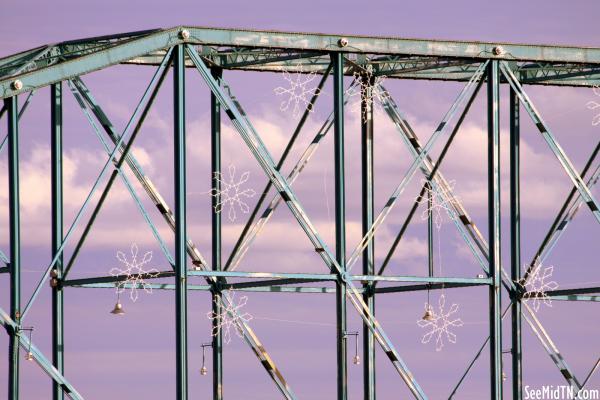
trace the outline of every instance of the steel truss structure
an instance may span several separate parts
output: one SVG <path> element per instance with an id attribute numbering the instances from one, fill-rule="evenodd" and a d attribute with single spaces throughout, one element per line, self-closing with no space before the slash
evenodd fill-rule
<path id="1" fill-rule="evenodd" d="M 595 369 L 583 380 L 577 378 L 523 296 L 531 295 L 524 288 L 536 263 L 545 260 L 579 209 L 588 208 L 600 223 L 600 205 L 589 190 L 600 178 L 599 141 L 582 171 L 577 171 L 526 93 L 523 85 L 590 86 L 600 84 L 600 49 L 533 45 L 404 39 L 221 29 L 183 26 L 51 44 L 0 59 L 0 98 L 5 99 L 0 115 L 5 115 L 7 132 L 0 145 L 8 154 L 10 248 L 7 256 L 0 252 L 0 272 L 10 275 L 10 312 L 0 311 L 0 321 L 9 336 L 9 372 L 8 399 L 19 400 L 19 347 L 30 349 L 35 360 L 54 382 L 53 399 L 84 399 L 63 374 L 63 291 L 70 287 L 113 288 L 123 277 L 108 276 L 69 280 L 69 274 L 112 185 L 121 178 L 173 268 L 143 278 L 174 278 L 172 284 L 150 283 L 156 289 L 176 291 L 176 399 L 187 399 L 187 293 L 193 289 L 212 293 L 214 313 L 219 314 L 228 301 L 222 290 L 335 294 L 337 322 L 337 399 L 347 399 L 346 342 L 346 304 L 355 308 L 363 322 L 364 399 L 375 399 L 375 348 L 379 345 L 416 400 L 428 397 L 377 319 L 374 301 L 376 294 L 486 285 L 489 290 L 489 335 L 449 397 L 453 397 L 483 350 L 489 345 L 491 398 L 502 399 L 502 320 L 510 313 L 512 369 L 512 399 L 522 399 L 521 331 L 523 318 L 568 384 L 582 389 Z M 414 159 L 383 208 L 376 213 L 374 206 L 373 129 L 373 97 L 368 89 L 362 91 L 362 227 L 363 238 L 346 258 L 344 110 L 347 99 L 342 77 L 357 74 L 367 80 L 381 76 L 397 79 L 421 79 L 465 82 L 463 89 L 426 143 L 421 141 L 386 89 L 381 105 Z M 198 72 L 211 91 L 211 167 L 213 175 L 221 171 L 221 118 L 226 114 L 269 180 L 226 262 L 222 262 L 220 213 L 212 213 L 212 256 L 203 256 L 186 232 L 186 181 L 185 68 Z M 409 182 L 420 171 L 428 181 L 421 191 L 438 187 L 450 206 L 455 226 L 484 272 L 479 278 L 392 276 L 383 274 L 419 204 L 414 203 L 382 264 L 375 268 L 374 237 Z M 320 92 L 314 94 L 279 161 L 274 159 L 222 76 L 227 70 L 313 72 L 322 76 L 319 88 L 333 74 L 334 109 L 288 174 L 283 167 Z M 21 297 L 19 165 L 19 121 L 35 89 L 51 86 L 52 257 L 27 303 Z M 520 111 L 525 110 L 574 185 L 528 268 L 521 271 L 520 232 Z M 488 235 L 482 234 L 444 178 L 441 165 L 473 101 L 485 82 L 487 93 L 488 143 Z M 103 143 L 108 158 L 71 226 L 63 228 L 62 157 L 62 102 L 67 85 Z M 324 274 L 241 272 L 234 270 L 277 207 L 287 206 L 325 264 Z M 174 204 L 169 206 L 130 151 L 168 71 L 173 70 Z M 335 253 L 326 245 L 291 187 L 332 127 L 334 139 L 335 181 Z M 123 132 L 118 132 L 81 78 L 90 72 L 123 63 L 156 66 L 156 70 Z M 510 86 L 510 267 L 500 260 L 500 84 Z M 27 315 L 45 284 L 52 287 L 52 356 L 43 355 L 23 332 Z M 251 327 L 237 318 L 237 328 L 285 400 L 298 398 Z M 139 198 L 147 194 L 175 235 L 175 250 L 172 255 Z M 600 301 L 600 287 L 548 291 L 551 299 L 571 301 Z M 213 399 L 222 399 L 222 334 L 213 339 Z M 129 168 L 146 193 L 138 193 L 123 171 Z M 437 160 L 429 152 L 438 141 L 444 146 Z M 65 261 L 63 251 L 68 243 L 75 245 L 72 257 Z M 510 299 L 510 306 L 501 310 L 502 287 Z M 188 283 L 188 277 L 206 280 L 204 284 Z M 28 94 L 19 112 L 18 96 Z M 378 282 L 399 283 L 395 286 L 378 287 Z M 244 282 L 228 283 L 230 278 L 245 278 Z M 77 226 L 84 226 L 79 238 L 74 233 Z M 335 282 L 335 287 L 322 287 L 322 282 Z M 219 181 L 213 178 L 213 189 L 219 191 Z M 360 259 L 361 272 L 352 271 Z M 212 206 L 220 201 L 215 195 Z"/>

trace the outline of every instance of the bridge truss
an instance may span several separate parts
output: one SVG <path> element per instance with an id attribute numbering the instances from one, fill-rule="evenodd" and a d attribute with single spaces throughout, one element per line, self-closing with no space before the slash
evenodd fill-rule
<path id="1" fill-rule="evenodd" d="M 0 321 L 9 336 L 8 399 L 19 399 L 19 347 L 30 349 L 34 360 L 53 381 L 53 399 L 84 399 L 63 374 L 63 292 L 69 288 L 114 288 L 124 277 L 107 276 L 69 280 L 69 274 L 115 180 L 122 179 L 173 267 L 144 278 L 173 278 L 170 284 L 150 283 L 154 289 L 176 291 L 176 399 L 187 399 L 187 295 L 191 289 L 211 292 L 214 313 L 222 313 L 230 300 L 221 294 L 226 290 L 309 293 L 332 293 L 336 296 L 337 366 L 338 399 L 347 399 L 346 340 L 346 304 L 352 305 L 363 321 L 364 399 L 375 399 L 375 348 L 379 345 L 416 400 L 428 397 L 376 317 L 374 299 L 377 294 L 457 287 L 486 286 L 489 290 L 489 335 L 449 397 L 453 397 L 481 353 L 489 346 L 491 398 L 502 399 L 502 319 L 511 317 L 511 342 L 512 398 L 522 399 L 521 329 L 525 320 L 567 383 L 576 388 L 583 388 L 597 365 L 585 379 L 577 378 L 524 298 L 538 295 L 524 290 L 534 268 L 547 257 L 578 211 L 588 209 L 600 223 L 600 205 L 589 190 L 600 177 L 599 141 L 581 172 L 577 171 L 524 89 L 525 85 L 575 86 L 588 87 L 600 84 L 600 49 L 553 46 L 407 39 L 221 29 L 185 26 L 77 40 L 44 46 L 0 59 L 0 97 L 5 101 L 0 111 L 8 130 L 0 145 L 8 154 L 10 248 L 6 255 L 0 251 L 0 272 L 10 276 L 10 310 L 0 310 Z M 186 176 L 185 69 L 198 73 L 211 91 L 211 173 L 221 173 L 221 119 L 228 117 L 269 180 L 226 262 L 222 262 L 220 213 L 212 213 L 212 252 L 208 258 L 197 249 L 186 230 Z M 427 181 L 423 188 L 438 188 L 448 205 L 456 227 L 481 268 L 483 274 L 478 278 L 394 276 L 383 274 L 418 206 L 415 202 L 382 265 L 375 266 L 374 237 L 411 179 L 421 172 Z M 315 91 L 279 160 L 274 159 L 222 75 L 229 70 L 316 73 L 321 77 L 320 87 L 332 76 L 334 91 L 333 111 L 289 174 L 282 169 L 320 92 Z M 51 93 L 52 257 L 29 300 L 21 297 L 21 263 L 19 173 L 19 121 L 34 91 L 50 85 Z M 382 106 L 413 158 L 410 166 L 381 210 L 374 209 L 373 128 L 373 81 L 377 78 L 464 82 L 462 90 L 429 139 L 423 143 L 383 86 Z M 520 205 L 520 119 L 522 110 L 531 119 L 572 182 L 572 188 L 531 263 L 521 270 Z M 482 234 L 442 174 L 442 162 L 470 107 L 483 85 L 487 95 L 488 139 L 488 233 Z M 67 230 L 63 228 L 62 101 L 65 84 L 71 89 L 83 111 L 100 125 L 108 157 L 82 207 Z M 287 206 L 325 265 L 323 274 L 234 271 L 253 241 L 278 206 Z M 174 204 L 168 204 L 130 151 L 168 71 L 173 73 Z M 360 76 L 368 89 L 361 90 L 362 123 L 362 239 L 346 257 L 344 110 L 347 102 L 343 76 Z M 335 172 L 335 250 L 329 249 L 291 187 L 330 129 L 334 138 Z M 83 81 L 82 75 L 119 64 L 149 65 L 156 70 L 123 132 L 119 133 Z M 499 94 L 502 83 L 510 88 L 510 262 L 501 262 Z M 43 355 L 24 332 L 28 314 L 42 289 L 50 282 L 52 293 L 52 356 Z M 293 389 L 250 326 L 237 318 L 235 326 L 285 400 L 297 399 Z M 170 254 L 157 228 L 140 201 L 140 195 L 149 197 L 175 236 L 175 252 Z M 545 295 L 563 301 L 600 301 L 600 287 L 548 291 Z M 222 399 L 222 333 L 213 337 L 213 399 Z M 145 193 L 137 192 L 123 171 L 129 168 Z M 62 256 L 67 242 L 76 248 L 69 260 Z M 444 148 L 436 160 L 430 151 L 438 141 Z M 510 306 L 501 310 L 502 292 L 510 298 Z M 378 282 L 396 282 L 397 286 L 378 287 Z M 213 188 L 219 191 L 219 180 L 213 179 Z M 20 108 L 17 98 L 28 95 Z M 232 278 L 244 278 L 243 282 L 228 283 Z M 335 288 L 319 285 L 335 281 Z M 212 206 L 220 201 L 215 195 Z"/>

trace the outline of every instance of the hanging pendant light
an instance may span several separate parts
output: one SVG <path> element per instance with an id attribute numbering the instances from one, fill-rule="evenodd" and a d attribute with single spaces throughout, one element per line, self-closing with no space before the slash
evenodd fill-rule
<path id="1" fill-rule="evenodd" d="M 124 315 L 125 313 L 125 312 L 122 305 L 120 301 L 120 294 L 118 294 L 117 302 L 116 303 L 114 307 L 110 312 L 111 314 L 118 315 Z"/>
<path id="2" fill-rule="evenodd" d="M 433 312 L 432 312 L 430 304 L 428 302 L 426 309 L 426 310 L 422 318 L 423 320 L 428 321 L 432 321 L 435 319 L 434 316 Z"/>
<path id="3" fill-rule="evenodd" d="M 202 349 L 202 366 L 200 370 L 200 374 L 203 376 L 206 376 L 208 372 L 208 370 L 205 364 L 205 353 L 206 347 L 211 347 L 212 349 L 212 343 L 205 343 L 201 345 Z"/>
<path id="4" fill-rule="evenodd" d="M 360 357 L 358 354 L 358 338 L 359 332 L 357 331 L 353 331 L 355 332 L 345 332 L 344 335 L 344 339 L 347 339 L 348 336 L 353 336 L 355 340 L 355 354 L 353 357 L 353 364 L 356 365 L 360 365 L 361 361 Z"/>
<path id="5" fill-rule="evenodd" d="M 28 331 L 29 340 L 27 353 L 25 357 L 25 360 L 29 361 L 33 361 L 35 359 L 31 350 L 32 344 L 32 333 L 34 328 L 32 327 L 28 327 L 26 328 L 21 328 L 22 331 Z"/>

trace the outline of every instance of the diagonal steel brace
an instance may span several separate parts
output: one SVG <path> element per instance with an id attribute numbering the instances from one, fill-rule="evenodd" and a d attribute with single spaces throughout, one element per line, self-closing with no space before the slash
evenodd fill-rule
<path id="1" fill-rule="evenodd" d="M 276 168 L 275 163 L 259 135 L 255 134 L 248 121 L 239 111 L 231 100 L 212 76 L 210 72 L 193 47 L 186 46 L 190 58 L 211 90 L 217 98 L 245 142 L 273 184 L 278 190 L 290 210 L 309 238 L 321 257 L 330 268 L 338 273 L 345 282 L 348 288 L 347 297 L 356 309 L 379 343 L 401 377 L 404 381 L 415 398 L 420 399 L 426 399 L 426 396 L 401 358 L 379 323 L 372 314 L 356 287 L 352 282 L 348 273 L 341 268 L 300 205 L 294 192 L 290 187 L 287 181 Z"/>
<path id="2" fill-rule="evenodd" d="M 25 350 L 30 351 L 33 357 L 36 362 L 50 378 L 54 380 L 71 399 L 76 400 L 84 400 L 83 396 L 77 392 L 77 391 L 71 384 L 52 364 L 34 344 L 30 342 L 28 336 L 19 334 L 20 326 L 12 320 L 8 314 L 4 310 L 0 308 L 0 323 L 11 335 L 17 335 L 21 347 Z"/>
<path id="3" fill-rule="evenodd" d="M 239 318 L 234 318 L 237 322 L 237 327 L 252 350 L 286 399 L 292 400 L 296 398 L 287 382 L 252 329 Z M 134 175 L 157 208 L 170 228 L 174 231 L 175 227 L 175 220 L 173 212 L 139 164 L 133 154 L 128 153 L 125 160 Z M 82 82 L 77 81 L 79 92 L 90 106 L 93 113 L 113 143 L 118 143 L 120 139 L 109 119 Z M 207 271 L 211 270 L 210 266 L 191 239 L 187 238 L 186 249 L 196 269 Z M 225 297 L 220 297 L 224 309 L 232 309 L 229 299 Z M 207 282 L 214 287 L 218 287 L 218 280 L 213 277 L 206 277 Z M 168 253 L 171 260 L 172 255 Z"/>

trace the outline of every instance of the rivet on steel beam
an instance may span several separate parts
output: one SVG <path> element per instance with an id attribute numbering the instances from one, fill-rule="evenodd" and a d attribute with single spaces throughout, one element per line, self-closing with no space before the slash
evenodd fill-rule
<path id="1" fill-rule="evenodd" d="M 498 56 L 504 54 L 504 50 L 502 46 L 495 46 L 493 49 L 493 54 Z"/>
<path id="2" fill-rule="evenodd" d="M 11 87 L 15 90 L 21 90 L 23 88 L 23 84 L 22 81 L 17 79 L 18 80 L 13 81 Z"/>
<path id="3" fill-rule="evenodd" d="M 339 48 L 340 47 L 345 47 L 347 46 L 349 42 L 347 38 L 340 38 L 338 41 Z"/>
<path id="4" fill-rule="evenodd" d="M 190 35 L 189 31 L 185 29 L 183 30 L 181 30 L 179 34 L 181 39 L 185 40 L 189 39 Z"/>

